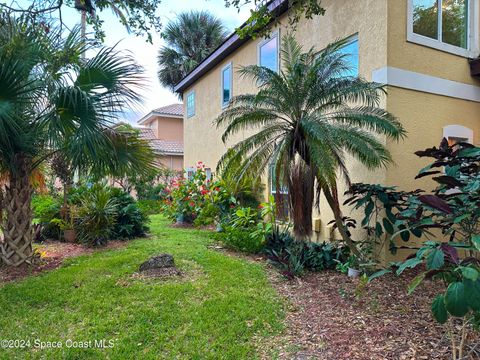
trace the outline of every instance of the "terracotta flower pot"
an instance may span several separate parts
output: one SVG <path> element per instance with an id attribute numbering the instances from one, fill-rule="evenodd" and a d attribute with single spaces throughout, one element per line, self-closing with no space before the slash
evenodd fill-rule
<path id="1" fill-rule="evenodd" d="M 64 238 L 66 242 L 70 243 L 74 243 L 76 240 L 76 231 L 72 229 L 69 229 L 64 231 Z"/>

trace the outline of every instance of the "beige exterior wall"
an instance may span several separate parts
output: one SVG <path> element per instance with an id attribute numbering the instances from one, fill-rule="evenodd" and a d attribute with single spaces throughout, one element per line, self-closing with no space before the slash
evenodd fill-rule
<path id="1" fill-rule="evenodd" d="M 183 119 L 179 118 L 160 116 L 153 116 L 152 119 L 145 123 L 145 126 L 148 126 L 152 128 L 157 138 L 162 140 L 177 141 L 183 141 L 183 137 L 184 133 L 183 128 Z"/>
<path id="2" fill-rule="evenodd" d="M 359 70 L 362 77 L 371 80 L 373 71 L 388 67 L 397 68 L 469 85 L 480 86 L 480 81 L 471 78 L 466 58 L 407 42 L 407 0 L 325 0 L 321 3 L 326 9 L 325 16 L 303 21 L 298 25 L 295 35 L 305 49 L 314 46 L 319 49 L 336 40 L 358 34 L 359 42 Z M 354 182 L 365 182 L 397 185 L 402 189 L 428 188 L 427 180 L 414 182 L 414 177 L 426 162 L 414 155 L 414 151 L 439 144 L 443 134 L 443 126 L 455 124 L 466 126 L 474 131 L 474 143 L 480 145 L 480 103 L 390 86 L 382 105 L 399 118 L 408 132 L 408 139 L 399 143 L 388 142 L 388 146 L 396 163 L 388 168 L 372 172 L 365 169 L 355 161 L 347 161 Z M 228 146 L 242 138 L 247 134 L 239 134 L 226 147 L 221 141 L 222 129 L 215 129 L 211 123 L 221 113 L 220 86 L 220 75 L 222 67 L 231 62 L 236 70 L 239 65 L 257 64 L 257 45 L 262 39 L 249 41 L 186 90 L 183 95 L 195 90 L 195 116 L 184 120 L 185 150 L 185 168 L 201 161 L 214 169 L 218 160 L 225 152 Z M 314 214 L 321 219 L 321 231 L 315 235 L 318 240 L 328 238 L 331 230 L 325 225 L 333 218 L 324 200 L 320 215 Z M 233 84 L 233 95 L 256 92 L 256 85 L 241 78 L 234 71 Z M 280 34 L 286 34 L 286 18 L 281 19 Z M 346 215 L 355 216 L 346 210 Z"/>
<path id="3" fill-rule="evenodd" d="M 408 137 L 400 143 L 389 143 L 389 148 L 395 160 L 395 165 L 390 167 L 387 172 L 386 185 L 399 185 L 406 189 L 421 188 L 427 188 L 432 185 L 425 179 L 421 181 L 414 178 L 420 168 L 424 167 L 428 162 L 413 155 L 414 151 L 433 146 L 438 146 L 443 136 L 443 127 L 450 125 L 461 125 L 473 130 L 474 135 L 473 143 L 480 146 L 480 102 L 466 100 L 403 88 L 388 86 L 388 92 L 387 109 L 398 117 L 408 132 Z M 480 80 L 471 77 L 467 58 L 407 41 L 407 0 L 388 1 L 388 66 L 452 81 L 462 84 L 476 86 L 480 95 Z"/>
<path id="4" fill-rule="evenodd" d="M 471 77 L 468 63 L 464 57 L 452 54 L 407 41 L 407 4 L 408 0 L 388 0 L 388 65 L 394 67 L 405 69 L 433 76 L 468 84 L 480 86 L 480 81 Z M 384 0 L 378 0 L 378 2 L 384 2 Z"/>
<path id="5" fill-rule="evenodd" d="M 166 155 L 164 156 L 158 156 L 156 160 L 157 163 L 162 167 L 166 167 L 174 170 L 181 171 L 183 170 L 183 156 L 179 155 Z"/>

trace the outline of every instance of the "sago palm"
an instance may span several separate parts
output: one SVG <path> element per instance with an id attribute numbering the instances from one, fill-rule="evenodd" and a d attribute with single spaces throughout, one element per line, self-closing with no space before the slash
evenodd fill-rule
<path id="1" fill-rule="evenodd" d="M 80 37 L 80 32 L 77 27 L 65 38 L 59 29 L 46 24 L 33 24 L 27 20 L 5 17 L 0 19 L 0 172 L 5 179 L 0 187 L 4 215 L 0 222 L 3 239 L 0 243 L 0 262 L 15 266 L 29 261 L 31 257 L 33 236 L 31 202 L 32 192 L 31 174 L 43 164 L 60 155 L 75 169 L 80 169 L 82 173 L 102 175 L 130 170 L 140 172 L 151 166 L 151 151 L 132 134 L 116 131 L 112 128 L 113 123 L 126 108 L 140 101 L 137 91 L 143 82 L 142 68 L 138 66 L 130 56 L 121 54 L 110 48 L 96 48 L 96 55 L 84 61 L 80 55 L 90 48 Z"/>
<path id="2" fill-rule="evenodd" d="M 349 183 L 349 174 L 345 159 L 348 154 L 357 159 L 369 169 L 375 169 L 391 162 L 391 156 L 381 140 L 382 136 L 396 140 L 404 136 L 405 130 L 392 114 L 379 107 L 384 89 L 380 84 L 369 82 L 357 77 L 347 76 L 351 69 L 347 56 L 339 50 L 347 43 L 343 41 L 335 42 L 319 52 L 314 49 L 304 52 L 292 35 L 286 35 L 282 40 L 281 63 L 283 69 L 278 73 L 265 67 L 253 65 L 239 68 L 240 75 L 254 81 L 259 87 L 258 93 L 235 96 L 230 105 L 215 121 L 216 126 L 224 128 L 222 140 L 226 142 L 236 133 L 247 130 L 252 135 L 237 143 L 219 160 L 218 171 L 229 172 L 241 158 L 241 165 L 237 175 L 240 180 L 243 176 L 262 175 L 270 165 L 274 166 L 277 190 L 286 186 L 291 216 L 296 236 L 304 239 L 312 234 L 312 210 L 323 192 L 335 215 L 335 220 L 343 237 L 357 254 L 356 248 L 344 228 L 337 193 L 337 176 L 341 173 Z"/>
<path id="3" fill-rule="evenodd" d="M 158 75 L 160 83 L 164 86 L 171 89 L 186 75 L 192 70 L 224 40 L 226 36 L 226 31 L 220 19 L 217 18 L 207 11 L 192 11 L 179 14 L 177 19 L 169 23 L 162 34 L 167 44 L 159 50 L 158 59 L 159 70 Z"/>

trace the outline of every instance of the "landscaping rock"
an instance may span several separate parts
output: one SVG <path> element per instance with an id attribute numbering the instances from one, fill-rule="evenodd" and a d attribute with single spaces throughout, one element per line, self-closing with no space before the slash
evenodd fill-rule
<path id="1" fill-rule="evenodd" d="M 142 272 L 149 270 L 157 269 L 170 268 L 175 268 L 175 265 L 173 256 L 169 254 L 161 254 L 153 257 L 141 264 L 139 270 Z"/>

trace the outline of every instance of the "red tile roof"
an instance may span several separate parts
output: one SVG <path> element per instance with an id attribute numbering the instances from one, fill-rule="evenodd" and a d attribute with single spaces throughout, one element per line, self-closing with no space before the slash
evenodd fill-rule
<path id="1" fill-rule="evenodd" d="M 162 114 L 182 117 L 183 115 L 183 104 L 172 104 L 166 106 L 155 109 L 151 112 Z"/>
<path id="2" fill-rule="evenodd" d="M 139 127 L 140 135 L 141 138 L 148 141 L 154 152 L 160 154 L 174 154 L 183 155 L 183 143 L 179 141 L 160 140 L 156 138 L 155 134 L 152 129 L 144 127 Z"/>

